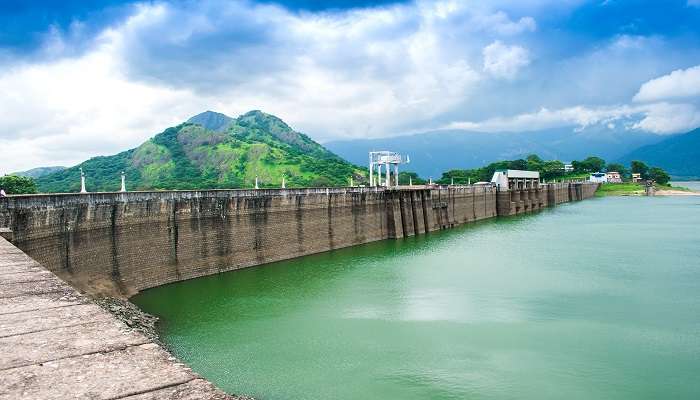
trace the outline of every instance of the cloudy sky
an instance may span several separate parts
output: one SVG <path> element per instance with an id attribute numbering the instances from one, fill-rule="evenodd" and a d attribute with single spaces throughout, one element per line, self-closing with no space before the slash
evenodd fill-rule
<path id="1" fill-rule="evenodd" d="M 488 131 L 517 131 L 561 127 L 583 130 L 592 127 L 628 131 L 630 135 L 643 131 L 666 135 L 700 127 L 700 0 L 623 1 L 617 0 L 373 1 L 233 1 L 215 0 L 122 2 L 69 0 L 57 1 L 2 0 L 0 8 L 0 173 L 46 165 L 71 165 L 95 155 L 111 154 L 131 147 L 201 111 L 211 109 L 235 116 L 256 108 L 274 114 L 319 141 L 388 136 L 448 128 Z"/>

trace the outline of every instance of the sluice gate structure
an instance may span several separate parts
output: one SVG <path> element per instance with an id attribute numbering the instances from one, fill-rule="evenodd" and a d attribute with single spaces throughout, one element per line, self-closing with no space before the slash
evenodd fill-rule
<path id="1" fill-rule="evenodd" d="M 145 289 L 174 282 L 375 241 L 413 236 L 489 218 L 527 213 L 566 202 L 586 199 L 594 195 L 598 184 L 580 183 L 551 183 L 523 189 L 501 189 L 492 185 L 408 187 L 379 187 L 138 192 L 119 193 L 57 194 L 14 196 L 0 199 L 0 226 L 9 240 L 28 255 L 80 291 L 93 295 L 127 297 Z"/>

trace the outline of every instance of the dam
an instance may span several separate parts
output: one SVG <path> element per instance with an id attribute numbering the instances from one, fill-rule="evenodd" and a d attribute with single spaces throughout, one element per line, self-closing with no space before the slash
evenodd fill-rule
<path id="1" fill-rule="evenodd" d="M 581 183 L 551 183 L 528 189 L 500 190 L 491 185 L 424 187 L 393 189 L 377 187 L 143 192 L 71 194 L 16 196 L 0 199 L 0 227 L 8 231 L 8 239 L 27 254 L 74 287 L 88 294 L 127 297 L 145 289 L 169 283 L 375 241 L 414 236 L 489 218 L 527 213 L 566 202 L 585 199 L 594 196 L 597 184 Z"/>
<path id="2" fill-rule="evenodd" d="M 247 267 L 376 242 L 391 243 L 393 239 L 410 238 L 498 217 L 522 214 L 592 197 L 598 185 L 582 183 L 554 183 L 526 189 L 500 190 L 491 185 L 397 188 L 336 188 L 187 191 L 31 195 L 0 198 L 0 288 L 0 304 L 0 345 L 4 349 L 0 361 L 1 383 L 5 390 L 0 393 L 0 398 L 73 398 L 90 396 L 100 398 L 231 398 L 162 350 L 157 344 L 95 305 L 91 298 L 106 296 L 127 298 L 145 289 Z"/>

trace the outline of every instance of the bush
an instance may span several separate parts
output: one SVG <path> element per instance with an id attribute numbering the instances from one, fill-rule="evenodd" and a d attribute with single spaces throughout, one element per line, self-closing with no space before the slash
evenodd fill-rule
<path id="1" fill-rule="evenodd" d="M 20 176 L 14 175 L 6 175 L 0 178 L 0 188 L 4 189 L 7 194 L 32 194 L 37 193 L 37 188 L 34 179 L 27 177 Z"/>
<path id="2" fill-rule="evenodd" d="M 670 176 L 662 169 L 658 167 L 652 167 L 651 169 L 650 167 L 648 174 L 650 179 L 661 185 L 666 185 L 670 180 Z"/>

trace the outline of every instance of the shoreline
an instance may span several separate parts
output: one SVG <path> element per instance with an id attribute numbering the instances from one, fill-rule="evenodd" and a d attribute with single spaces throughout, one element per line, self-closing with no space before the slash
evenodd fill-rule
<path id="1" fill-rule="evenodd" d="M 686 191 L 670 189 L 668 190 L 659 190 L 655 192 L 655 196 L 700 196 L 700 192 L 689 190 L 691 191 Z"/>

